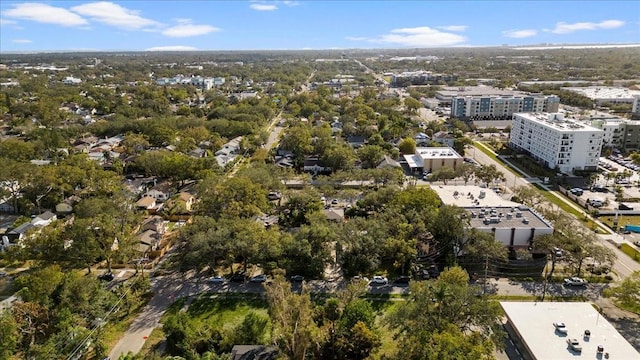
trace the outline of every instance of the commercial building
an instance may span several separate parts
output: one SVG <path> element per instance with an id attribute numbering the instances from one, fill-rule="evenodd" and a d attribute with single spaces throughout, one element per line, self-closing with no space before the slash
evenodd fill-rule
<path id="1" fill-rule="evenodd" d="M 635 101 L 635 96 L 640 96 L 640 90 L 632 90 L 620 87 L 613 87 L 593 86 L 591 87 L 565 87 L 563 89 L 583 95 L 593 100 L 599 106 L 606 104 L 610 104 L 627 103 L 631 104 Z"/>
<path id="2" fill-rule="evenodd" d="M 466 210 L 469 215 L 469 224 L 471 228 L 481 231 L 493 233 L 496 240 L 506 246 L 516 249 L 525 249 L 529 247 L 535 237 L 546 234 L 551 234 L 554 230 L 550 222 L 537 212 L 524 205 L 503 199 L 494 190 L 468 185 L 442 185 L 433 188 L 444 204 L 457 206 Z"/>
<path id="3" fill-rule="evenodd" d="M 574 359 L 579 357 L 591 359 L 605 359 L 607 353 L 609 359 L 640 360 L 640 354 L 634 348 L 590 303 L 562 302 L 500 302 L 507 318 L 506 328 L 510 336 L 522 352 L 525 359 L 544 360 L 551 359 L 555 360 Z M 567 344 L 567 339 L 577 339 L 581 348 L 580 352 L 573 349 Z M 563 334 L 555 330 L 554 323 L 564 323 L 568 334 Z M 587 329 L 591 333 L 588 337 L 584 335 Z M 597 351 L 600 346 L 603 352 Z"/>
<path id="4" fill-rule="evenodd" d="M 463 163 L 463 157 L 459 155 L 456 151 L 449 147 L 417 147 L 415 153 L 416 154 L 404 155 L 405 160 L 412 171 L 421 171 L 432 172 L 447 167 L 455 168 L 459 164 Z"/>
<path id="5" fill-rule="evenodd" d="M 525 152 L 545 166 L 558 170 L 563 173 L 571 173 L 576 170 L 586 170 L 593 171 L 597 170 L 598 161 L 603 143 L 604 131 L 574 120 L 565 119 L 562 113 L 517 113 L 513 115 L 512 128 L 510 135 L 510 145 L 513 149 Z"/>

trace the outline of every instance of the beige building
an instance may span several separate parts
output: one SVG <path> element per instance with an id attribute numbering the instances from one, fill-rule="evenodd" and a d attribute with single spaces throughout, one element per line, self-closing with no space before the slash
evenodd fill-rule
<path id="1" fill-rule="evenodd" d="M 417 147 L 415 154 L 404 155 L 404 157 L 412 171 L 419 171 L 421 170 L 430 173 L 445 167 L 450 167 L 455 169 L 457 165 L 463 163 L 463 157 L 459 155 L 456 151 L 449 147 Z"/>

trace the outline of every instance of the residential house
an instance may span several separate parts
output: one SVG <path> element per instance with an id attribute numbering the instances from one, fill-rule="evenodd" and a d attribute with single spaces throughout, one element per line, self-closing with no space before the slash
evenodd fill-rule
<path id="1" fill-rule="evenodd" d="M 157 233 L 162 234 L 165 232 L 165 227 L 163 218 L 157 215 L 154 215 L 144 220 L 141 226 L 141 230 L 144 231 L 151 230 Z"/>
<path id="2" fill-rule="evenodd" d="M 421 132 L 420 132 L 414 136 L 414 138 L 417 147 L 426 147 L 430 145 L 431 139 L 428 134 Z"/>
<path id="3" fill-rule="evenodd" d="M 50 211 L 47 211 L 35 217 L 31 222 L 34 226 L 47 226 L 57 219 L 57 215 Z"/>
<path id="4" fill-rule="evenodd" d="M 65 216 L 71 214 L 73 211 L 73 206 L 70 204 L 66 202 L 62 202 L 58 204 L 57 204 L 55 208 L 57 214 L 61 216 Z"/>
<path id="5" fill-rule="evenodd" d="M 270 347 L 263 345 L 234 345 L 232 349 L 232 360 L 274 360 L 278 358 L 278 352 L 276 348 Z"/>
<path id="6" fill-rule="evenodd" d="M 240 152 L 241 146 L 242 136 L 233 139 L 227 143 L 219 150 L 215 154 L 216 159 L 219 165 L 223 167 L 234 160 Z"/>
<path id="7" fill-rule="evenodd" d="M 366 143 L 366 138 L 363 136 L 355 135 L 351 135 L 353 136 L 350 136 L 346 139 L 349 145 L 353 148 L 359 148 L 365 145 Z"/>
<path id="8" fill-rule="evenodd" d="M 185 192 L 180 192 L 166 202 L 165 210 L 167 211 L 172 215 L 187 214 L 191 212 L 195 203 L 196 198 L 189 193 Z"/>
<path id="9" fill-rule="evenodd" d="M 158 250 L 162 236 L 163 235 L 151 230 L 147 230 L 136 236 L 139 241 L 137 249 L 141 254 L 146 256 L 149 252 Z"/>
<path id="10" fill-rule="evenodd" d="M 455 138 L 452 134 L 445 131 L 441 131 L 436 133 L 433 135 L 433 140 L 438 143 L 452 148 L 454 147 L 455 139 Z"/>
<path id="11" fill-rule="evenodd" d="M 376 167 L 376 168 L 380 169 L 385 168 L 401 168 L 401 167 L 400 163 L 395 160 L 388 155 L 384 155 L 384 158 L 380 161 Z"/>
<path id="12" fill-rule="evenodd" d="M 144 196 L 136 202 L 136 205 L 137 209 L 142 210 L 151 210 L 156 208 L 157 204 L 156 200 L 154 197 L 148 196 Z"/>
<path id="13" fill-rule="evenodd" d="M 275 164 L 280 167 L 283 168 L 291 168 L 294 166 L 293 159 L 293 155 L 289 155 L 285 156 L 276 156 L 275 159 Z"/>
<path id="14" fill-rule="evenodd" d="M 143 195 L 146 196 L 152 197 L 158 201 L 163 202 L 167 200 L 171 197 L 171 185 L 167 182 L 160 182 L 162 183 L 157 183 L 148 191 Z"/>
<path id="15" fill-rule="evenodd" d="M 321 160 L 317 157 L 306 157 L 303 164 L 303 171 L 306 172 L 315 174 L 322 173 L 330 172 L 331 168 L 324 165 Z"/>
<path id="16" fill-rule="evenodd" d="M 12 204 L 10 203 L 10 199 L 0 199 L 0 212 L 13 213 L 15 209 L 14 208 Z"/>
<path id="17" fill-rule="evenodd" d="M 341 209 L 329 208 L 331 209 L 323 209 L 323 212 L 327 219 L 327 220 L 335 222 L 340 222 L 344 221 L 344 211 L 345 210 Z"/>

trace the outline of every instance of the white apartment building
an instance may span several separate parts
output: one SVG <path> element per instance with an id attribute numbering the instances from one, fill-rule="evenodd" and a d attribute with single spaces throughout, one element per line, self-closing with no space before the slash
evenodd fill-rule
<path id="1" fill-rule="evenodd" d="M 617 149 L 624 152 L 633 151 L 640 149 L 640 120 L 631 120 L 608 114 L 600 113 L 587 119 L 587 124 L 604 131 L 603 142 L 603 146 Z"/>
<path id="2" fill-rule="evenodd" d="M 516 113 L 513 117 L 510 144 L 512 148 L 526 152 L 544 165 L 552 169 L 557 167 L 561 173 L 571 173 L 576 170 L 596 170 L 603 143 L 604 131 L 574 120 L 565 119 L 562 113 Z"/>
<path id="3" fill-rule="evenodd" d="M 558 96 L 554 95 L 545 96 L 543 95 L 526 95 L 524 96 L 498 97 L 494 96 L 456 96 L 452 98 L 451 107 L 451 116 L 463 119 L 482 120 L 507 119 L 511 119 L 512 114 L 520 112 L 547 112 L 552 113 L 558 111 L 560 101 Z"/>

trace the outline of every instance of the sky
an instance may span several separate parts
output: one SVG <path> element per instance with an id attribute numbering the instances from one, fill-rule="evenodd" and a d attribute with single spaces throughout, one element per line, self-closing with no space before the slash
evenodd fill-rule
<path id="1" fill-rule="evenodd" d="M 1 0 L 0 5 L 0 52 L 65 51 L 260 50 L 276 49 L 281 50 L 375 48 L 416 48 L 553 44 L 640 43 L 640 0 L 614 1 L 505 1 L 383 1 L 303 0 L 291 1 L 259 0 L 213 1 L 209 0 L 119 1 L 23 1 Z"/>

